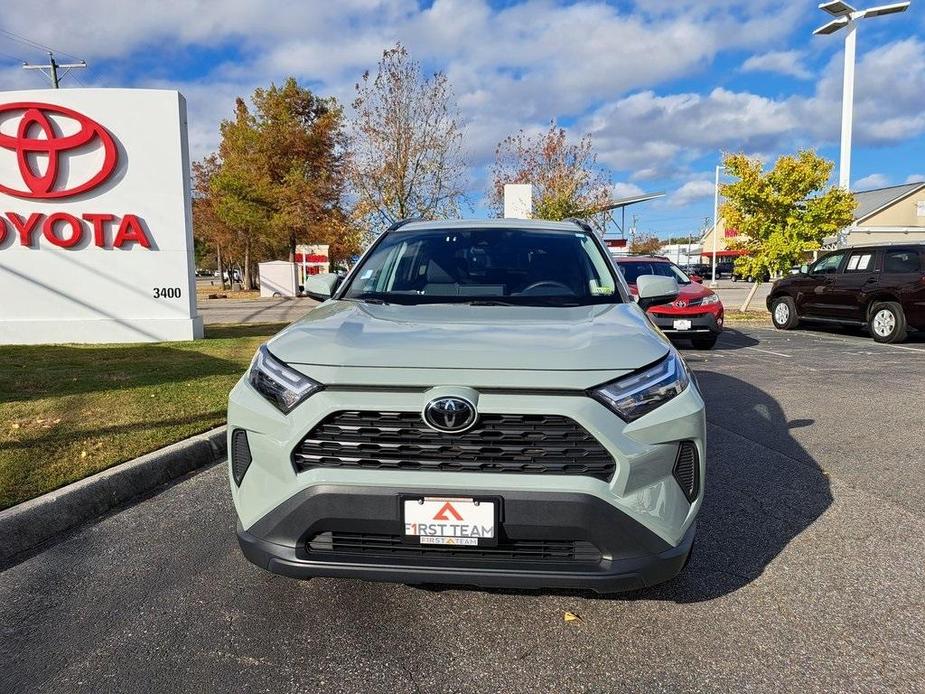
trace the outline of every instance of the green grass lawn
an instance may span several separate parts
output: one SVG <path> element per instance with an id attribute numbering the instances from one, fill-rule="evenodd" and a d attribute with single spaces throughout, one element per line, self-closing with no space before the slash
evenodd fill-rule
<path id="1" fill-rule="evenodd" d="M 257 347 L 285 324 L 259 324 L 208 327 L 204 341 L 123 345 L 0 346 L 0 488 L 0 508 L 5 508 L 224 423 L 228 392 L 246 368 Z"/>

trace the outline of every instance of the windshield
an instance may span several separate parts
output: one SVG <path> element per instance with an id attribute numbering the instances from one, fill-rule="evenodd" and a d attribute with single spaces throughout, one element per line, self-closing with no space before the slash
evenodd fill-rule
<path id="1" fill-rule="evenodd" d="M 671 277 L 677 280 L 678 284 L 690 284 L 691 280 L 680 268 L 669 262 L 645 261 L 629 261 L 625 262 L 621 261 L 618 266 L 628 284 L 636 284 L 637 278 L 641 275 L 654 275 Z"/>
<path id="2" fill-rule="evenodd" d="M 341 298 L 394 303 L 452 303 L 532 305 L 580 305 L 596 303 L 620 303 L 622 299 L 616 288 L 616 279 L 598 246 L 589 234 L 577 232 L 496 228 L 471 229 L 403 230 L 388 234 L 357 269 Z"/>

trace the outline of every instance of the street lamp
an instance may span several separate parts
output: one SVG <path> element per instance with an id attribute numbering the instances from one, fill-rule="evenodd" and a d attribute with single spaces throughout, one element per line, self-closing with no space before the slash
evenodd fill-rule
<path id="1" fill-rule="evenodd" d="M 850 165 L 852 130 L 854 77 L 857 20 L 903 12 L 910 6 L 910 1 L 879 6 L 865 10 L 857 10 L 841 0 L 821 3 L 819 8 L 836 18 L 813 31 L 813 35 L 825 35 L 832 34 L 843 28 L 847 29 L 845 36 L 845 45 L 840 166 L 839 185 L 847 190 L 850 186 Z"/>

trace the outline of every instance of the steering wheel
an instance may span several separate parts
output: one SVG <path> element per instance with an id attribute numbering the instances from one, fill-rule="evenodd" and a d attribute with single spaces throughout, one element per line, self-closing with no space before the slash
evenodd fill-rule
<path id="1" fill-rule="evenodd" d="M 545 280 L 536 282 L 524 288 L 519 294 L 526 294 L 532 291 L 532 290 L 546 287 L 551 288 L 556 288 L 565 290 L 570 295 L 574 295 L 574 291 L 567 285 L 561 282 L 550 280 Z"/>

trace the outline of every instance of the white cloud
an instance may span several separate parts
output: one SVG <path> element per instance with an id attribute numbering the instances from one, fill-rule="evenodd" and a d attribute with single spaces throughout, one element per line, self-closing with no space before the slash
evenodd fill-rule
<path id="1" fill-rule="evenodd" d="M 686 163 L 710 152 L 737 151 L 771 154 L 801 146 L 817 146 L 838 141 L 840 134 L 841 88 L 841 55 L 834 56 L 812 95 L 771 98 L 748 92 L 716 88 L 706 94 L 690 93 L 658 94 L 650 89 L 605 103 L 580 121 L 580 127 L 592 132 L 604 163 L 623 170 L 641 169 L 659 176 L 680 172 Z M 925 41 L 907 39 L 881 46 L 862 55 L 858 63 L 855 98 L 854 146 L 896 144 L 925 133 Z"/>
<path id="2" fill-rule="evenodd" d="M 626 182 L 619 182 L 613 185 L 613 195 L 617 199 L 641 195 L 645 193 L 644 189 L 632 183 Z"/>
<path id="3" fill-rule="evenodd" d="M 486 0 L 436 0 L 424 9 L 416 0 L 339 0 L 335 2 L 278 2 L 271 7 L 248 0 L 227 0 L 217 3 L 166 0 L 156 3 L 113 3 L 108 0 L 84 0 L 79 13 L 70 12 L 67 0 L 52 0 L 40 6 L 26 3 L 5 19 L 5 28 L 89 59 L 96 83 L 109 86 L 177 84 L 164 75 L 162 66 L 189 60 L 190 47 L 225 55 L 233 47 L 229 61 L 181 83 L 190 99 L 191 127 L 204 133 L 211 128 L 217 143 L 217 119 L 199 123 L 200 117 L 229 112 L 221 92 L 214 104 L 208 87 L 219 83 L 244 95 L 255 86 L 294 75 L 324 94 L 332 94 L 349 104 L 354 83 L 366 69 L 372 69 L 382 50 L 400 40 L 430 69 L 444 69 L 452 79 L 464 119 L 471 128 L 469 147 L 481 165 L 491 156 L 498 141 L 518 129 L 582 114 L 593 104 L 611 95 L 621 95 L 699 72 L 721 51 L 738 48 L 758 49 L 778 44 L 790 30 L 790 21 L 799 15 L 798 8 L 784 6 L 783 17 L 767 12 L 773 0 L 759 0 L 744 7 L 732 2 L 683 2 L 676 6 L 639 2 L 636 7 L 620 8 L 589 0 L 564 5 L 552 0 L 524 0 L 495 10 Z M 157 66 L 138 69 L 129 55 L 150 56 L 153 50 L 160 59 Z M 654 150 L 663 157 L 666 148 L 656 145 Z"/>
<path id="4" fill-rule="evenodd" d="M 911 174 L 905 179 L 904 183 L 908 184 L 911 183 L 925 182 L 925 174 Z"/>
<path id="5" fill-rule="evenodd" d="M 749 57 L 743 64 L 741 70 L 745 72 L 768 72 L 777 73 L 803 79 L 809 79 L 812 73 L 803 65 L 803 52 L 796 50 L 772 51 Z"/>
<path id="6" fill-rule="evenodd" d="M 890 185 L 888 177 L 880 173 L 875 173 L 857 180 L 856 180 L 853 186 L 853 190 L 868 190 L 886 187 Z"/>
<path id="7" fill-rule="evenodd" d="M 802 78 L 807 76 L 801 50 L 778 50 L 806 15 L 803 4 L 764 0 L 676 0 L 670 3 L 642 1 L 616 7 L 594 0 L 566 4 L 553 0 L 524 0 L 496 9 L 484 0 L 339 0 L 335 2 L 280 1 L 271 7 L 251 0 L 225 0 L 219 3 L 166 0 L 156 3 L 113 3 L 109 0 L 83 0 L 79 14 L 71 11 L 69 0 L 51 0 L 45 3 L 23 3 L 4 19 L 4 28 L 87 58 L 91 68 L 79 78 L 99 86 L 150 86 L 178 88 L 188 96 L 191 150 L 198 157 L 217 146 L 219 120 L 231 116 L 235 96 L 247 96 L 257 87 L 293 74 L 316 91 L 350 103 L 354 84 L 366 69 L 373 69 L 382 50 L 401 40 L 428 70 L 445 70 L 454 86 L 465 125 L 465 147 L 475 172 L 492 160 L 497 142 L 519 129 L 543 128 L 551 119 L 573 120 L 572 133 L 592 132 L 601 163 L 626 172 L 625 180 L 639 182 L 662 178 L 686 179 L 694 160 L 726 149 L 773 155 L 783 150 L 837 142 L 840 122 L 841 54 L 834 54 L 811 94 L 775 97 L 720 86 L 703 92 L 666 92 L 663 86 L 703 73 L 718 54 L 731 49 L 753 53 L 741 69 L 772 71 Z M 925 41 L 913 38 L 881 45 L 858 56 L 854 145 L 896 144 L 925 132 Z M 5 83 L 34 85 L 38 76 L 15 68 Z M 666 203 L 686 200 L 700 180 L 690 179 Z M 211 66 L 208 57 L 196 64 L 197 51 L 228 57 L 224 64 Z M 15 45 L 0 40 L 0 51 L 16 54 Z M 182 65 L 182 80 L 163 72 Z M 40 51 L 26 58 L 44 58 Z"/>
<path id="8" fill-rule="evenodd" d="M 714 194 L 714 181 L 708 180 L 692 180 L 685 183 L 669 197 L 668 205 L 672 207 L 683 207 L 705 198 L 712 198 Z"/>

